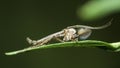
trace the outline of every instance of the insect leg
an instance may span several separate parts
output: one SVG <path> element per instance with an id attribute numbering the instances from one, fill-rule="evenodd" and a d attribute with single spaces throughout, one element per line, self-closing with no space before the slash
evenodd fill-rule
<path id="1" fill-rule="evenodd" d="M 57 37 L 54 37 L 54 39 L 60 42 L 64 42 L 64 41 Z"/>
<path id="2" fill-rule="evenodd" d="M 39 45 L 44 45 L 44 44 L 49 42 L 52 38 L 47 38 L 49 39 L 46 39 L 40 43 L 36 44 Z"/>
<path id="3" fill-rule="evenodd" d="M 28 37 L 26 39 L 29 44 L 35 45 L 37 42 L 38 41 L 32 40 Z"/>
<path id="4" fill-rule="evenodd" d="M 38 42 L 39 41 L 32 40 L 28 37 L 25 39 L 27 40 L 29 44 L 36 45 L 42 45 L 50 41 L 51 39 L 52 38 L 48 38 Z"/>

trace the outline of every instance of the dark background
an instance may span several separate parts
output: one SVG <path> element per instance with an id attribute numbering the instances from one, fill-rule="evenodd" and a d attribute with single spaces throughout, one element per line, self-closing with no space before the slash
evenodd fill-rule
<path id="1" fill-rule="evenodd" d="M 120 26 L 119 28 L 120 22 L 120 16 L 119 12 L 105 17 L 102 19 L 100 19 L 88 22 L 82 20 L 77 16 L 76 11 L 80 6 L 84 5 L 87 1 L 81 0 L 70 0 L 72 1 L 66 0 L 23 0 L 11 1 L 7 0 L 8 1 L 0 2 L 0 9 L 0 43 L 1 41 L 0 48 L 0 68 L 120 68 L 120 52 L 117 53 L 105 51 L 97 48 L 57 48 L 53 49 L 37 50 L 32 51 L 12 56 L 5 56 L 4 53 L 10 51 L 21 49 L 29 46 L 25 39 L 29 36 L 33 39 L 39 39 L 45 36 L 55 32 L 59 31 L 64 28 L 71 25 L 80 24 L 95 26 L 99 26 L 104 24 L 110 20 L 113 16 L 114 19 L 111 26 L 108 28 L 100 30 L 94 30 L 93 33 L 88 39 L 103 40 L 101 41 L 112 42 L 120 41 L 119 34 L 120 36 Z"/>

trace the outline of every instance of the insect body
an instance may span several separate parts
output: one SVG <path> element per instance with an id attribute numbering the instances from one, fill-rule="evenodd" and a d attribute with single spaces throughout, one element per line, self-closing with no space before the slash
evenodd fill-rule
<path id="1" fill-rule="evenodd" d="M 27 40 L 29 44 L 35 45 L 39 45 L 37 44 L 41 45 L 45 44 L 53 39 L 57 39 L 56 40 L 61 42 L 70 41 L 76 37 L 74 37 L 76 34 L 76 30 L 72 28 L 68 28 L 70 29 L 64 29 L 61 31 L 54 33 L 43 38 L 39 40 L 31 40 L 28 36 L 26 40 Z M 64 38 L 62 40 L 59 38 Z"/>
<path id="2" fill-rule="evenodd" d="M 28 36 L 27 40 L 29 44 L 36 45 L 43 45 L 47 43 L 53 39 L 55 39 L 61 42 L 71 41 L 78 40 L 82 40 L 86 39 L 91 35 L 92 31 L 92 29 L 102 29 L 107 27 L 111 25 L 112 18 L 111 21 L 110 21 L 106 24 L 102 26 L 96 27 L 87 26 L 83 25 L 79 25 L 69 26 L 66 28 L 60 31 L 47 36 L 39 40 L 31 40 Z"/>

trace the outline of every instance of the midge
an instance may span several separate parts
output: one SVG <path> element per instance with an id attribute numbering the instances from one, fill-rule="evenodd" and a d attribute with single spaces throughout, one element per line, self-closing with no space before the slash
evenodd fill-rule
<path id="1" fill-rule="evenodd" d="M 83 25 L 77 25 L 69 26 L 66 28 L 60 31 L 49 35 L 38 40 L 32 40 L 28 37 L 25 39 L 27 40 L 29 44 L 34 45 L 44 45 L 51 41 L 52 39 L 56 39 L 57 41 L 64 42 L 71 41 L 84 40 L 88 38 L 91 34 L 92 33 L 92 29 L 102 29 L 107 27 L 110 26 L 113 19 L 111 19 L 108 23 L 102 26 L 96 27 L 87 26 Z"/>

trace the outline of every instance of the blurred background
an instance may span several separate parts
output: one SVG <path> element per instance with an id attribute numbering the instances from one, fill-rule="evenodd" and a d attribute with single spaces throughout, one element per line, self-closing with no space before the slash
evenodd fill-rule
<path id="1" fill-rule="evenodd" d="M 0 68 L 120 68 L 120 52 L 117 52 L 117 53 L 105 51 L 101 49 L 95 48 L 73 48 L 75 47 L 67 48 L 59 48 L 40 50 L 36 50 L 12 56 L 8 56 L 4 55 L 5 52 L 12 51 L 25 48 L 30 46 L 26 41 L 26 37 L 29 37 L 36 40 L 53 33 L 59 31 L 68 26 L 73 25 L 79 24 L 93 26 L 99 26 L 103 25 L 108 22 L 111 18 L 115 18 L 114 19 L 111 26 L 105 29 L 99 30 L 93 30 L 93 31 L 92 35 L 87 39 L 100 40 L 108 42 L 115 42 L 120 41 L 119 34 L 120 36 L 120 12 L 118 11 L 113 12 L 114 8 L 110 13 L 102 13 L 100 12 L 95 14 L 99 14 L 97 17 L 97 15 L 93 17 L 87 17 L 86 13 L 84 13 L 85 11 L 80 10 L 80 8 L 84 8 L 90 1 L 91 0 L 70 0 L 72 1 L 66 0 L 16 0 L 8 0 L 6 1 L 1 1 L 0 8 L 0 36 L 0 42 L 1 40 L 0 49 Z M 88 11 L 87 9 L 88 14 L 92 10 L 99 10 L 99 8 L 94 8 L 95 6 Z M 98 3 L 96 6 L 99 5 Z M 111 8 L 112 10 L 112 7 L 108 7 Z M 102 15 L 104 16 L 99 16 Z"/>

